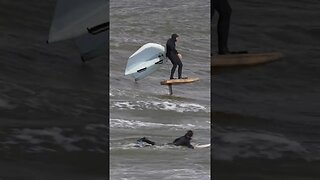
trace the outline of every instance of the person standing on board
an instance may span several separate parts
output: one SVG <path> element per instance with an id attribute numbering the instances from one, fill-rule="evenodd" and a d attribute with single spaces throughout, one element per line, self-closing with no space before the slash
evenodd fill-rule
<path id="1" fill-rule="evenodd" d="M 173 77 L 177 66 L 179 66 L 178 69 L 178 79 L 179 79 L 183 78 L 181 77 L 182 73 L 182 69 L 183 65 L 181 61 L 182 57 L 178 52 L 176 49 L 176 42 L 178 41 L 179 37 L 177 34 L 172 34 L 171 38 L 169 39 L 168 40 L 166 44 L 166 55 L 170 60 L 173 65 L 171 72 L 170 79 L 174 79 L 174 77 Z"/>
<path id="2" fill-rule="evenodd" d="M 211 22 L 213 19 L 214 11 L 216 10 L 219 14 L 218 25 L 217 29 L 218 33 L 218 46 L 219 54 L 230 54 L 228 47 L 228 39 L 230 23 L 231 14 L 232 10 L 228 2 L 228 0 L 213 0 L 212 3 Z M 211 24 L 213 24 L 212 21 Z"/>
<path id="3" fill-rule="evenodd" d="M 211 15 L 211 21 L 213 20 L 214 11 L 216 10 L 219 14 L 218 25 L 217 29 L 218 33 L 218 54 L 222 55 L 231 54 L 245 54 L 249 52 L 245 51 L 229 51 L 228 44 L 229 29 L 230 25 L 230 21 L 232 10 L 228 2 L 228 0 L 213 0 L 211 4 L 212 5 L 211 10 L 212 10 Z M 213 25 L 213 22 L 210 24 Z"/>

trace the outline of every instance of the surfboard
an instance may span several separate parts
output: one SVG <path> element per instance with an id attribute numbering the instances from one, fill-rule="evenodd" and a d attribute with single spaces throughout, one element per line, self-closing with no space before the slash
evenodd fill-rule
<path id="1" fill-rule="evenodd" d="M 210 144 L 205 144 L 201 145 L 195 145 L 195 148 L 208 148 L 212 145 Z"/>
<path id="2" fill-rule="evenodd" d="M 172 85 L 176 85 L 183 84 L 192 83 L 199 80 L 199 78 L 193 78 L 187 77 L 189 78 L 179 79 L 174 79 L 164 80 L 159 83 L 162 85 L 168 85 L 169 89 L 169 94 L 171 95 L 173 94 Z"/>
<path id="3" fill-rule="evenodd" d="M 164 64 L 165 60 L 166 60 L 165 55 L 165 49 L 162 45 L 154 43 L 147 43 L 141 47 L 133 54 L 129 57 L 125 71 L 125 75 L 131 75 L 136 81 L 140 80 L 153 73 L 160 68 L 161 65 Z"/>
<path id="4" fill-rule="evenodd" d="M 174 79 L 164 80 L 159 83 L 162 85 L 176 85 L 181 84 L 192 83 L 199 80 L 199 78 L 191 78 L 189 77 L 185 79 Z"/>
<path id="5" fill-rule="evenodd" d="M 278 52 L 269 52 L 267 53 L 257 53 L 237 54 L 217 55 L 211 57 L 211 65 L 213 65 L 213 67 L 221 67 L 240 66 L 245 66 L 256 65 L 275 61 L 281 59 L 283 56 L 283 54 Z"/>

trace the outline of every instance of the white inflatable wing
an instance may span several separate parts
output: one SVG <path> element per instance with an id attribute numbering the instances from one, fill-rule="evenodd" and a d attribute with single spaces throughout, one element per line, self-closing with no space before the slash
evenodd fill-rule
<path id="1" fill-rule="evenodd" d="M 51 25 L 49 34 L 48 43 L 69 39 L 83 35 L 89 32 L 90 33 L 94 34 L 107 29 L 109 26 L 108 20 L 109 18 L 109 9 L 108 5 L 110 0 L 57 0 L 53 20 Z"/>
<path id="2" fill-rule="evenodd" d="M 130 75 L 134 77 L 136 81 L 142 79 L 147 76 L 153 73 L 160 68 L 160 66 L 164 63 L 165 59 L 165 49 L 162 45 L 154 43 L 147 43 L 140 48 L 133 54 L 129 57 L 125 71 L 125 75 Z"/>
<path id="3" fill-rule="evenodd" d="M 48 42 L 52 42 L 64 40 L 80 36 L 88 32 L 88 31 L 101 28 L 102 29 L 108 27 L 108 0 L 57 0 L 54 16 L 50 29 L 49 37 Z"/>
<path id="4" fill-rule="evenodd" d="M 109 0 L 57 0 L 53 19 L 51 24 L 48 41 L 46 42 L 50 43 L 70 39 L 74 40 L 80 52 L 82 60 L 84 61 L 92 59 L 98 56 L 105 55 L 107 54 L 108 50 L 109 16 L 109 7 L 108 9 Z"/>

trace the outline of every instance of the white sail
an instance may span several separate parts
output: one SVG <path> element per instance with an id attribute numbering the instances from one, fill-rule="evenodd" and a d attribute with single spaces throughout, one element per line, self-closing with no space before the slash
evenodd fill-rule
<path id="1" fill-rule="evenodd" d="M 129 57 L 125 71 L 125 75 L 130 75 L 134 77 L 136 81 L 142 79 L 147 76 L 153 73 L 160 68 L 160 66 L 164 63 L 165 57 L 165 49 L 162 45 L 154 43 L 147 43 L 140 48 L 133 54 Z"/>
<path id="2" fill-rule="evenodd" d="M 109 18 L 109 9 L 108 5 L 110 0 L 57 0 L 56 9 L 55 7 L 54 17 L 51 25 L 49 34 L 48 43 L 74 38 L 88 33 L 88 30 L 97 27 L 102 26 L 106 26 Z"/>

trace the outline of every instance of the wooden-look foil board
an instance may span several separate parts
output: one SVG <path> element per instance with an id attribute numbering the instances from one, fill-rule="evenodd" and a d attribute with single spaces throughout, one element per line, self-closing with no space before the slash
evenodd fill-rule
<path id="1" fill-rule="evenodd" d="M 182 84 L 191 83 L 199 80 L 199 78 L 191 78 L 189 77 L 185 79 L 174 79 L 164 80 L 159 83 L 162 85 L 173 85 Z"/>
<path id="2" fill-rule="evenodd" d="M 255 53 L 235 54 L 220 55 L 212 56 L 211 59 L 211 65 L 213 65 L 213 67 L 221 67 L 240 66 L 245 66 L 256 65 L 270 62 L 278 60 L 282 58 L 284 54 L 277 52 L 270 52 L 266 53 Z"/>

